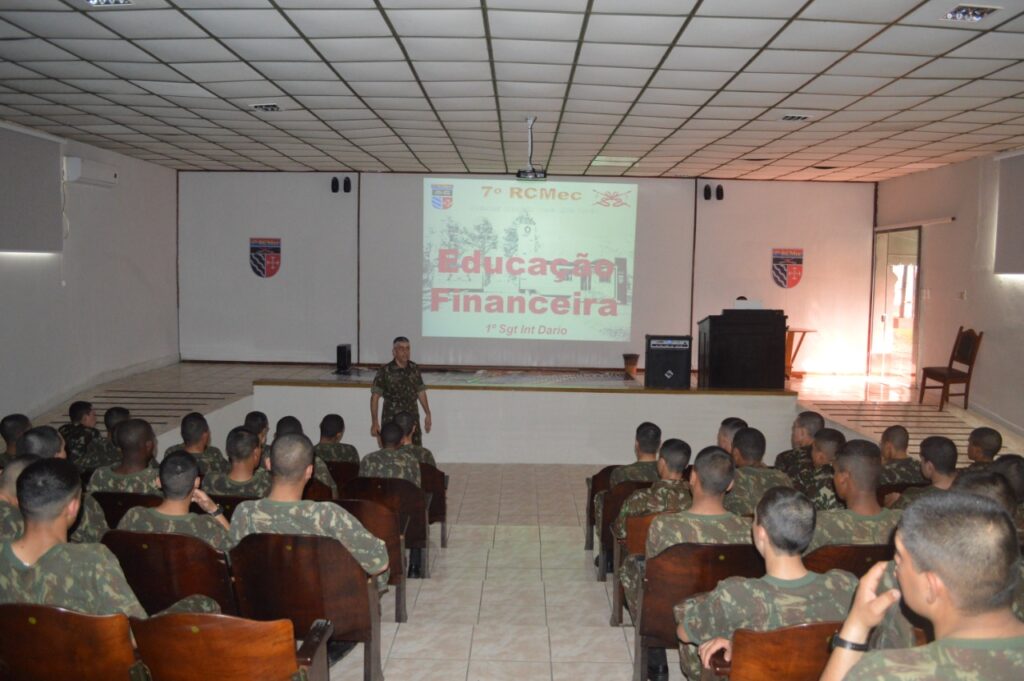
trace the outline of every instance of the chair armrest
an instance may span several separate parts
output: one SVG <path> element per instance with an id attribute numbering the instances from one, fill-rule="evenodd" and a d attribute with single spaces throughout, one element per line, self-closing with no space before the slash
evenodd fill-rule
<path id="1" fill-rule="evenodd" d="M 731 663 L 725 660 L 725 650 L 720 650 L 710 659 L 710 667 L 713 673 L 717 676 L 728 677 L 731 671 Z"/>
<path id="2" fill-rule="evenodd" d="M 334 631 L 334 626 L 329 620 L 318 619 L 313 624 L 310 630 L 303 639 L 302 644 L 296 654 L 297 663 L 302 667 L 308 669 L 307 678 L 311 681 L 329 681 L 329 667 L 327 653 L 327 644 Z"/>

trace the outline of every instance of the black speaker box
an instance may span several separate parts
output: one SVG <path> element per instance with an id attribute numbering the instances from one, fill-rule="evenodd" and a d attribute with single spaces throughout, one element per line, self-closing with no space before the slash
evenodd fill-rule
<path id="1" fill-rule="evenodd" d="M 655 388 L 685 390 L 690 388 L 691 353 L 692 336 L 647 335 L 645 343 L 645 362 L 644 385 L 648 388 Z"/>
<path id="2" fill-rule="evenodd" d="M 351 366 L 351 344 L 342 344 L 337 346 L 337 364 L 335 374 L 345 374 L 349 373 Z"/>

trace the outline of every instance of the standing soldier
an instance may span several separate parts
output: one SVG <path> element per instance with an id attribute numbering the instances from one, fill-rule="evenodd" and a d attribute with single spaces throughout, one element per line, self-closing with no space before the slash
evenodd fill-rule
<path id="1" fill-rule="evenodd" d="M 424 385 L 418 365 L 410 360 L 411 346 L 407 337 L 399 336 L 393 340 L 393 360 L 379 368 L 372 385 L 371 404 L 371 415 L 372 421 L 371 436 L 379 437 L 381 422 L 386 423 L 392 420 L 397 413 L 407 411 L 416 416 L 416 429 L 413 435 L 413 445 L 423 445 L 420 433 L 417 400 L 424 408 L 424 431 L 429 433 L 431 429 L 431 413 Z M 378 420 L 378 403 L 383 395 L 384 402 L 382 418 Z"/>

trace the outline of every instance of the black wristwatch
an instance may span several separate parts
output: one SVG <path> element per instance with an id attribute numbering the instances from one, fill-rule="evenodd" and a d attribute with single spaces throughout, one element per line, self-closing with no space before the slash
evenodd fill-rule
<path id="1" fill-rule="evenodd" d="M 831 642 L 831 649 L 842 648 L 857 652 L 866 652 L 870 649 L 867 643 L 857 643 L 841 638 L 838 632 L 833 635 Z"/>
<path id="2" fill-rule="evenodd" d="M 223 515 L 224 511 L 222 507 L 219 504 L 214 510 L 208 513 L 211 517 L 217 517 Z"/>

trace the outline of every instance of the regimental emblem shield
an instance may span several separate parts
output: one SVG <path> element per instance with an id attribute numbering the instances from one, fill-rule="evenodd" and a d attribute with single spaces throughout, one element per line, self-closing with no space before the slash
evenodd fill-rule
<path id="1" fill-rule="evenodd" d="M 772 249 L 772 279 L 779 286 L 786 289 L 795 287 L 801 281 L 803 270 L 803 249 Z"/>
<path id="2" fill-rule="evenodd" d="M 250 238 L 250 265 L 253 272 L 261 278 L 271 278 L 279 271 L 281 264 L 281 238 Z"/>
<path id="3" fill-rule="evenodd" d="M 431 189 L 432 193 L 431 200 L 431 204 L 434 209 L 446 210 L 452 207 L 453 203 L 453 184 L 431 184 Z"/>

